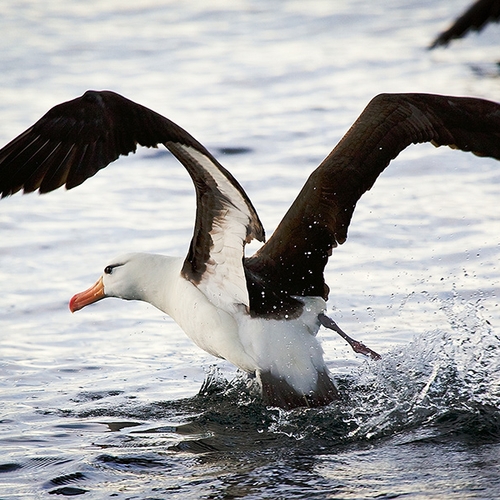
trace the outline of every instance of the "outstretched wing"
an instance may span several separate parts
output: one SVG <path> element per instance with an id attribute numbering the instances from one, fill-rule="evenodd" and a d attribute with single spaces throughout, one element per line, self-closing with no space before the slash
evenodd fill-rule
<path id="1" fill-rule="evenodd" d="M 373 184 L 379 175 L 400 152 L 412 143 L 432 142 L 435 146 L 448 145 L 454 148 L 500 159 L 500 105 L 480 99 L 442 96 L 426 94 L 383 94 L 374 98 L 335 148 L 312 174 L 274 233 L 255 255 L 245 261 L 247 275 L 260 277 L 262 283 L 273 283 L 274 295 L 270 301 L 258 281 L 250 291 L 251 307 L 259 314 L 272 313 L 272 305 L 280 301 L 285 303 L 288 296 L 327 296 L 328 291 L 323 278 L 323 271 L 332 249 L 346 240 L 348 227 L 357 201 Z"/>
<path id="2" fill-rule="evenodd" d="M 463 37 L 469 30 L 479 31 L 490 21 L 496 22 L 500 21 L 500 0 L 479 0 L 474 3 L 445 31 L 438 36 L 432 43 L 429 48 L 432 49 L 442 45 L 447 45 L 451 40 Z"/>
<path id="3" fill-rule="evenodd" d="M 249 302 L 242 262 L 245 243 L 254 238 L 264 241 L 264 231 L 255 210 L 243 189 L 230 173 L 197 141 L 183 129 L 164 117 L 111 91 L 87 91 L 83 96 L 56 106 L 31 127 L 0 150 L 0 193 L 3 198 L 22 189 L 25 193 L 38 190 L 43 194 L 64 185 L 69 189 L 79 185 L 120 156 L 135 152 L 137 145 L 152 147 L 163 144 L 172 152 L 188 171 L 195 185 L 197 200 L 197 213 L 194 233 L 189 252 L 183 268 L 183 274 L 222 306 L 230 307 L 234 302 L 248 305 Z"/>

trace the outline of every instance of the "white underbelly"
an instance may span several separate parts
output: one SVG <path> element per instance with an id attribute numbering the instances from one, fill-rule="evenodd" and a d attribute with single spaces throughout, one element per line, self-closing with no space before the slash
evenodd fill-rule
<path id="1" fill-rule="evenodd" d="M 307 393 L 315 387 L 318 370 L 324 370 L 323 352 L 316 335 L 319 328 L 318 314 L 325 310 L 325 302 L 319 298 L 304 298 L 305 305 L 303 313 L 300 318 L 288 320 L 278 320 L 250 317 L 243 306 L 237 307 L 232 315 L 216 307 L 191 283 L 182 279 L 178 284 L 177 297 L 185 297 L 177 305 L 170 309 L 169 313 L 195 344 L 210 354 L 227 360 L 246 372 L 253 373 L 269 372 L 273 375 L 284 379 L 297 390 Z"/>
<path id="2" fill-rule="evenodd" d="M 257 371 L 270 373 L 275 377 L 283 379 L 297 391 L 306 394 L 316 388 L 317 377 L 318 373 L 325 370 L 322 348 L 316 336 L 319 328 L 318 314 L 324 311 L 326 305 L 323 299 L 314 297 L 300 298 L 305 302 L 304 313 L 298 318 L 285 321 L 260 318 L 252 318 L 247 315 L 241 317 L 239 321 L 240 333 L 240 338 L 245 351 L 250 354 L 257 364 Z"/>
<path id="3" fill-rule="evenodd" d="M 183 279 L 178 282 L 176 296 L 180 298 L 179 302 L 169 309 L 170 315 L 184 331 L 193 342 L 202 349 L 213 355 L 227 360 L 243 370 L 249 372 L 254 372 L 258 367 L 255 360 L 250 353 L 247 353 L 240 339 L 240 328 L 237 321 L 233 316 L 212 304 L 196 286 Z"/>

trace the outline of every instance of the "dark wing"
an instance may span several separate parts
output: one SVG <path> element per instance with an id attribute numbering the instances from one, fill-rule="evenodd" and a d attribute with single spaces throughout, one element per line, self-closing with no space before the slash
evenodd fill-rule
<path id="1" fill-rule="evenodd" d="M 363 193 L 370 189 L 379 175 L 400 152 L 412 143 L 432 142 L 436 146 L 443 145 L 500 159 L 500 105 L 479 99 L 420 94 L 383 94 L 374 98 L 332 152 L 311 175 L 296 199 L 272 236 L 256 254 L 245 261 L 247 275 L 258 277 L 250 294 L 252 309 L 258 314 L 272 313 L 271 306 L 281 300 L 285 304 L 288 296 L 327 296 L 328 290 L 324 283 L 323 271 L 333 247 L 345 241 L 350 220 L 357 202 Z M 265 283 L 273 283 L 272 300 L 266 292 Z"/>
<path id="2" fill-rule="evenodd" d="M 240 277 L 235 287 L 246 289 L 242 263 L 244 244 L 254 238 L 264 241 L 264 231 L 255 210 L 243 189 L 230 173 L 220 165 L 207 149 L 184 130 L 168 119 L 111 91 L 87 91 L 83 96 L 56 106 L 31 127 L 0 150 L 0 193 L 3 198 L 23 189 L 25 193 L 38 190 L 42 193 L 54 190 L 63 185 L 70 189 L 82 183 L 122 155 L 135 152 L 137 145 L 152 147 L 163 144 L 172 152 L 188 171 L 194 182 L 197 198 L 197 214 L 194 234 L 190 249 L 183 271 L 187 278 L 199 284 L 209 267 L 208 261 L 213 257 L 216 263 L 240 261 Z M 240 294 L 235 292 L 236 299 L 240 301 Z M 222 266 L 222 272 L 229 272 Z M 218 280 L 225 279 L 219 274 Z M 244 292 L 241 301 L 245 302 Z"/>
<path id="3" fill-rule="evenodd" d="M 450 28 L 439 35 L 428 48 L 432 49 L 442 45 L 447 45 L 453 39 L 462 38 L 469 30 L 480 31 L 487 23 L 492 21 L 497 22 L 500 20 L 500 0 L 478 0 L 457 19 Z"/>

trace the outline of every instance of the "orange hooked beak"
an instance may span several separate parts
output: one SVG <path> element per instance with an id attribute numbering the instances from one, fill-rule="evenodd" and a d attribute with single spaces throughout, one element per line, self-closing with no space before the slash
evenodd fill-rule
<path id="1" fill-rule="evenodd" d="M 70 301 L 69 308 L 72 313 L 79 310 L 92 303 L 99 301 L 105 297 L 103 279 L 101 276 L 99 279 L 93 286 L 86 290 L 73 296 Z"/>

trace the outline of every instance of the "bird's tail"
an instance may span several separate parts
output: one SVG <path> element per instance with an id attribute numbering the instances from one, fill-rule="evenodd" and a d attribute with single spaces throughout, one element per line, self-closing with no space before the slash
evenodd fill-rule
<path id="1" fill-rule="evenodd" d="M 300 393 L 289 384 L 285 378 L 276 376 L 269 372 L 258 372 L 257 377 L 261 386 L 264 403 L 271 406 L 275 406 L 286 409 L 290 409 L 300 407 L 316 407 L 325 406 L 338 399 L 339 395 L 338 391 L 330 377 L 327 369 L 317 372 L 317 380 L 315 389 L 305 393 Z"/>

